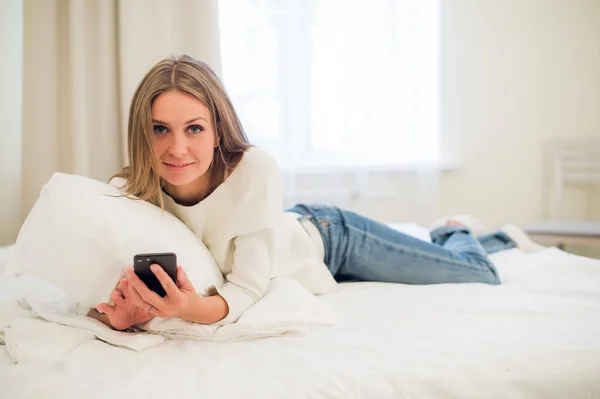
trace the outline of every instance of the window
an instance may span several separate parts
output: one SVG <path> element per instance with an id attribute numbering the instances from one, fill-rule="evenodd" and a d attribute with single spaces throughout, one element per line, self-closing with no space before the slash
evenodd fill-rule
<path id="1" fill-rule="evenodd" d="M 295 171 L 302 170 L 359 167 L 403 167 L 436 162 L 438 158 L 439 133 L 438 122 L 438 0 L 379 0 L 375 2 L 364 0 L 219 0 L 219 16 L 223 80 L 252 143 L 268 150 L 276 156 L 284 169 Z"/>

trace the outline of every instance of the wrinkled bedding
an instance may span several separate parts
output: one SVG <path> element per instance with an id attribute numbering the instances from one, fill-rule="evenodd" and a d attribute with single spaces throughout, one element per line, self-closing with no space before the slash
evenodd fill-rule
<path id="1" fill-rule="evenodd" d="M 479 284 L 416 286 L 379 283 L 343 283 L 336 293 L 317 297 L 335 311 L 339 319 L 337 325 L 314 329 L 307 333 L 246 342 L 228 343 L 168 341 L 139 352 L 113 346 L 96 339 L 86 341 L 66 354 L 14 365 L 0 345 L 0 398 L 129 398 L 133 397 L 224 398 L 410 398 L 529 398 L 600 397 L 600 261 L 571 255 L 556 249 L 548 249 L 538 253 L 524 255 L 515 249 L 492 255 L 504 283 L 500 287 Z M 30 312 L 7 307 L 11 296 L 7 278 L 0 278 L 0 322 L 9 318 L 32 318 Z"/>

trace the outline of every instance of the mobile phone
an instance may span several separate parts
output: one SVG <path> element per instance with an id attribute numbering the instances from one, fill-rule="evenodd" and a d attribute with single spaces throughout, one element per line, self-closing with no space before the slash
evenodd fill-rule
<path id="1" fill-rule="evenodd" d="M 158 253 L 138 254 L 134 256 L 134 272 L 147 287 L 162 297 L 166 297 L 166 292 L 157 278 L 150 268 L 152 264 L 159 264 L 171 278 L 175 283 L 177 280 L 177 259 L 175 253 L 168 253 Z"/>

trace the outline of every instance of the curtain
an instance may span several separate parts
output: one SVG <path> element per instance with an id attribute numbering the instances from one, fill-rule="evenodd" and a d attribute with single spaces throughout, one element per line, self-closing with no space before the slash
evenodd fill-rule
<path id="1" fill-rule="evenodd" d="M 286 175 L 286 206 L 296 202 L 315 202 L 332 203 L 372 215 L 383 201 L 386 209 L 403 195 L 395 175 L 412 173 L 416 182 L 413 192 L 423 198 L 433 198 L 437 189 L 440 156 L 439 111 L 439 0 L 378 0 L 376 7 L 373 2 L 359 0 L 219 0 L 219 15 L 223 78 L 251 142 L 267 149 L 277 157 Z M 423 200 L 418 216 L 428 221 L 434 203 Z"/>
<path id="2" fill-rule="evenodd" d="M 104 181 L 126 164 L 126 128 L 129 103 L 137 84 L 154 63 L 165 57 L 184 53 L 205 61 L 220 74 L 216 0 L 123 0 L 25 0 L 22 5 L 23 47 L 22 130 L 14 133 L 20 139 L 11 141 L 11 150 L 2 150 L 16 153 L 12 159 L 22 163 L 22 168 L 11 172 L 10 180 L 20 182 L 9 187 L 21 187 L 8 193 L 7 204 L 12 204 L 11 214 L 20 214 L 9 221 L 3 214 L 0 223 L 7 227 L 2 239 L 6 244 L 14 240 L 21 224 L 38 197 L 41 188 L 55 172 L 79 174 Z M 14 31 L 15 38 L 22 32 Z"/>
<path id="3" fill-rule="evenodd" d="M 378 0 L 376 6 L 365 0 L 220 0 L 220 17 L 224 80 L 227 85 L 251 139 L 276 154 L 283 166 L 292 170 L 306 170 L 357 167 L 404 167 L 437 161 L 439 141 L 438 122 L 438 0 Z"/>

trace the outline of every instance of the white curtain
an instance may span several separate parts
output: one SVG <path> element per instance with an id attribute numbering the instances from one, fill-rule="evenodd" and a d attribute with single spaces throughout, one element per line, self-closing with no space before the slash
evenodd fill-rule
<path id="1" fill-rule="evenodd" d="M 251 140 L 275 153 L 284 167 L 293 171 L 345 169 L 352 167 L 404 168 L 437 161 L 439 152 L 438 109 L 438 0 L 379 0 L 375 3 L 361 0 L 220 0 L 220 12 L 223 76 Z"/>
<path id="2" fill-rule="evenodd" d="M 430 221 L 438 188 L 440 152 L 439 115 L 439 0 L 379 0 L 375 3 L 361 0 L 219 0 L 219 17 L 223 78 L 251 141 L 271 151 L 278 159 L 286 175 L 286 206 L 298 202 L 317 202 L 339 205 L 381 220 L 397 220 L 398 208 L 409 194 L 420 199 L 412 220 Z M 401 181 L 408 173 L 415 184 L 412 193 L 400 192 Z"/>
<path id="3" fill-rule="evenodd" d="M 3 148 L 2 153 L 13 153 L 12 161 L 22 163 L 22 168 L 12 168 L 10 176 L 3 177 L 9 184 L 4 190 L 5 202 L 12 207 L 0 221 L 3 226 L 2 245 L 14 241 L 21 223 L 35 202 L 43 185 L 55 171 L 82 175 L 105 181 L 125 164 L 126 155 L 126 128 L 129 103 L 135 88 L 147 70 L 160 59 L 175 54 L 185 53 L 205 61 L 220 73 L 216 0 L 126 0 L 24 0 L 22 4 L 23 32 L 15 28 L 14 37 L 23 37 L 23 49 L 22 132 L 17 129 L 14 133 L 18 139 L 10 141 L 11 149 Z"/>
<path id="4" fill-rule="evenodd" d="M 26 1 L 24 2 L 23 39 L 23 75 L 22 188 L 21 207 L 22 217 L 26 216 L 37 198 L 41 188 L 54 172 L 74 173 L 105 180 L 121 164 L 119 114 L 121 105 L 118 96 L 118 81 L 116 11 L 114 2 L 51 1 Z"/>

